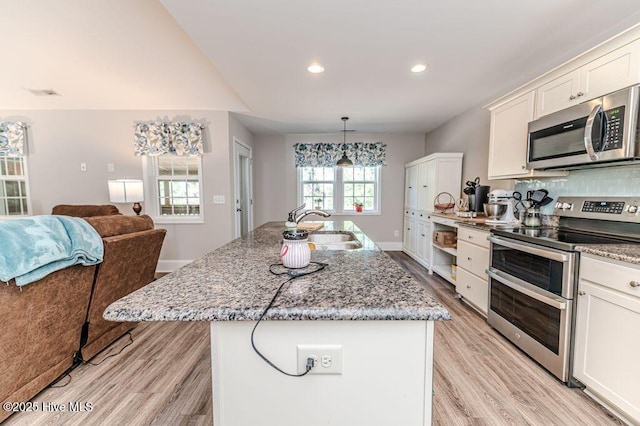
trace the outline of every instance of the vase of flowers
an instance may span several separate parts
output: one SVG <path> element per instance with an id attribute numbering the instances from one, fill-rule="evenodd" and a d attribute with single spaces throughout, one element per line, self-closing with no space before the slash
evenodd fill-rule
<path id="1" fill-rule="evenodd" d="M 357 213 L 361 213 L 363 210 L 363 203 L 359 201 L 355 201 L 354 204 L 355 209 Z"/>
<path id="2" fill-rule="evenodd" d="M 318 198 L 314 199 L 315 208 L 317 209 L 321 209 L 322 207 L 323 202 L 323 198 Z"/>

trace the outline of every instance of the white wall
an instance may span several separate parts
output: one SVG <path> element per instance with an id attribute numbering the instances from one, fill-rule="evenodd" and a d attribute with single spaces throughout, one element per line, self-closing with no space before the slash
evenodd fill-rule
<path id="1" fill-rule="evenodd" d="M 293 144 L 300 142 L 306 143 L 319 142 L 342 142 L 342 135 L 312 134 L 290 135 L 282 136 L 256 136 L 254 156 L 255 195 L 255 224 L 259 225 L 269 221 L 285 221 L 287 212 L 296 207 L 297 176 L 294 161 Z M 404 164 L 408 162 L 424 156 L 424 134 L 359 134 L 348 136 L 348 142 L 384 142 L 387 146 L 387 167 L 382 167 L 381 204 L 381 215 L 354 215 L 336 216 L 341 220 L 352 220 L 377 243 L 400 243 L 402 239 L 404 192 Z M 399 230 L 399 237 L 394 237 L 394 230 Z M 315 220 L 315 216 L 308 219 Z"/>
<path id="2" fill-rule="evenodd" d="M 168 230 L 161 254 L 161 270 L 171 269 L 184 261 L 192 260 L 224 244 L 233 238 L 231 158 L 231 141 L 234 133 L 248 144 L 253 144 L 252 135 L 240 124 L 234 121 L 230 123 L 228 112 L 202 111 L 150 111 L 74 110 L 52 111 L 39 110 L 35 111 L 0 111 L 0 118 L 4 120 L 20 120 L 28 123 L 28 165 L 33 214 L 49 214 L 53 206 L 60 204 L 109 204 L 107 180 L 121 178 L 142 178 L 142 160 L 134 155 L 133 134 L 133 122 L 157 119 L 198 121 L 206 125 L 205 136 L 205 154 L 203 158 L 203 194 L 204 224 L 164 224 L 156 226 Z M 227 202 L 222 205 L 213 205 L 213 195 L 224 195 Z M 123 214 L 133 214 L 130 205 L 117 204 Z M 107 163 L 115 163 L 115 173 L 107 172 Z M 80 172 L 80 162 L 87 163 L 87 172 Z"/>
<path id="3" fill-rule="evenodd" d="M 502 188 L 513 188 L 513 180 L 488 180 L 488 166 L 490 123 L 490 112 L 480 106 L 476 106 L 453 118 L 425 135 L 425 149 L 427 154 L 442 152 L 464 152 L 462 175 L 463 189 L 466 181 L 479 177 L 482 185 L 490 185 L 491 189 Z"/>

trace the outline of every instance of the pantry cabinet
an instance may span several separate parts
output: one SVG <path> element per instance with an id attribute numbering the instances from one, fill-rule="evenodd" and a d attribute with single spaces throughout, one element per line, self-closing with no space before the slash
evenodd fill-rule
<path id="1" fill-rule="evenodd" d="M 489 242 L 488 240 L 489 232 L 483 230 L 471 229 L 465 226 L 459 226 L 458 231 L 457 260 L 457 276 L 456 291 L 461 296 L 464 301 L 486 317 L 488 308 L 488 281 L 486 271 L 489 266 Z"/>
<path id="2" fill-rule="evenodd" d="M 430 269 L 432 262 L 432 247 L 431 243 L 432 229 L 431 215 L 434 211 L 434 201 L 439 193 L 450 193 L 454 199 L 459 199 L 461 190 L 462 153 L 436 153 L 405 164 L 405 202 L 403 240 L 403 251 L 412 257 L 425 267 Z M 443 196 L 442 201 L 449 201 L 449 196 Z"/>
<path id="3" fill-rule="evenodd" d="M 640 393 L 637 388 L 640 381 L 640 364 L 637 359 L 640 352 L 640 339 L 637 334 L 640 329 L 640 266 L 589 255 L 582 255 L 580 262 L 580 276 L 578 289 L 574 359 L 574 376 L 586 386 L 585 392 L 603 404 L 635 424 L 640 423 Z"/>
<path id="4" fill-rule="evenodd" d="M 560 110 L 616 91 L 640 82 L 640 39 L 615 50 L 592 61 L 539 87 L 536 91 L 536 119 L 540 117 Z"/>

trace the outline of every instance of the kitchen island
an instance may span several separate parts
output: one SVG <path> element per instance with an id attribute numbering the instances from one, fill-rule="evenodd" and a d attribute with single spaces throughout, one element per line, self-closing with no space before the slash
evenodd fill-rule
<path id="1" fill-rule="evenodd" d="M 115 321 L 211 321 L 211 334 L 214 422 L 216 426 L 259 424 L 264 425 L 378 425 L 401 424 L 406 426 L 431 424 L 432 378 L 434 321 L 451 319 L 449 314 L 420 283 L 407 274 L 352 223 L 327 221 L 321 231 L 352 231 L 362 244 L 362 249 L 313 251 L 311 260 L 328 264 L 323 270 L 288 282 L 254 334 L 256 347 L 272 362 L 291 375 L 304 370 L 306 349 L 321 356 L 309 375 L 301 377 L 289 377 L 271 367 L 254 352 L 250 341 L 251 331 L 279 287 L 290 275 L 272 275 L 269 266 L 280 262 L 281 235 L 285 225 L 281 222 L 268 223 L 110 305 L 104 313 L 104 318 Z M 321 357 L 326 351 L 328 359 Z"/>

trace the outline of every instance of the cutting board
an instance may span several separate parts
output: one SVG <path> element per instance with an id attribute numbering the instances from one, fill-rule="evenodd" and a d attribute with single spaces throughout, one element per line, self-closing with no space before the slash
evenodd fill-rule
<path id="1" fill-rule="evenodd" d="M 324 226 L 324 222 L 302 222 L 297 225 L 297 229 L 302 230 L 308 231 L 310 232 L 315 231 L 320 229 Z"/>

